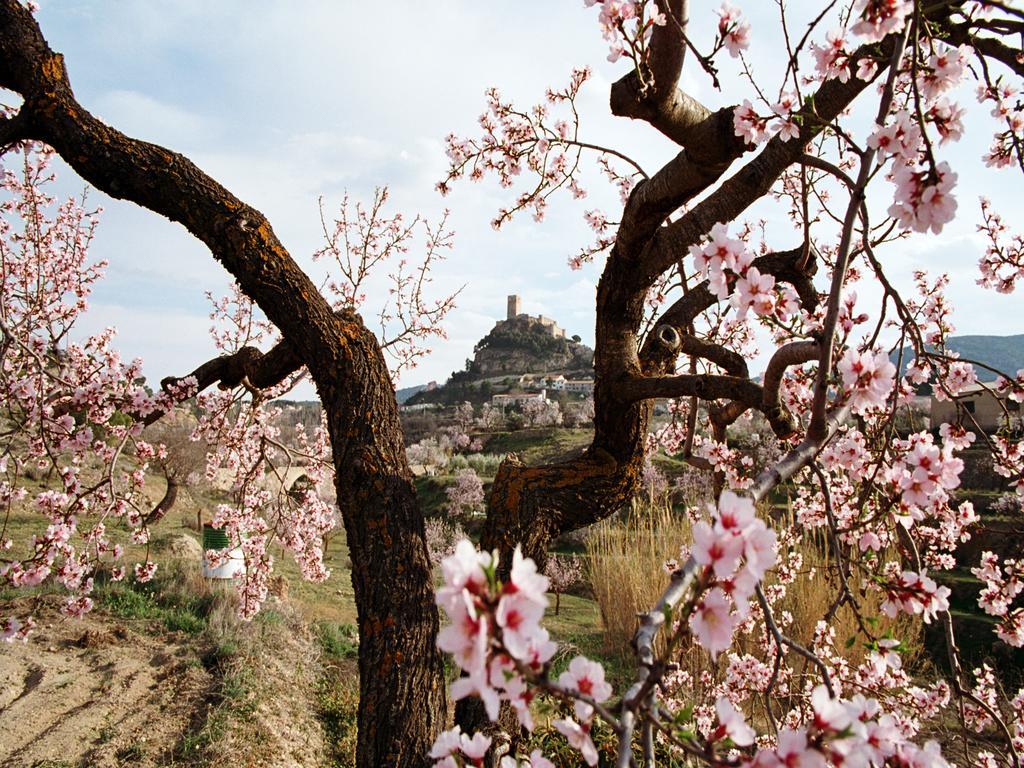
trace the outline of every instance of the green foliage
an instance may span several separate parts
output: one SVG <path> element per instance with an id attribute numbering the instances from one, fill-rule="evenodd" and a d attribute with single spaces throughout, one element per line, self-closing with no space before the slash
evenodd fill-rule
<path id="1" fill-rule="evenodd" d="M 476 472 L 478 476 L 493 478 L 504 456 L 500 454 L 488 454 L 477 453 L 473 454 L 461 454 L 453 456 L 448 464 L 448 471 L 453 472 L 457 470 L 469 468 Z"/>
<path id="2" fill-rule="evenodd" d="M 327 768 L 354 768 L 357 737 L 357 717 L 359 693 L 357 676 L 351 672 L 347 674 L 339 670 L 332 670 L 321 681 L 316 694 L 318 713 L 323 726 L 327 750 Z"/>
<path id="3" fill-rule="evenodd" d="M 497 433 L 484 445 L 488 453 L 500 455 L 517 452 L 526 464 L 532 464 L 561 459 L 568 455 L 580 452 L 591 442 L 593 435 L 592 430 L 560 427 L 543 428 Z"/>
<path id="4" fill-rule="evenodd" d="M 139 620 L 160 624 L 168 631 L 197 635 L 207 628 L 207 620 L 213 600 L 211 593 L 191 591 L 188 581 L 181 579 L 173 566 L 158 572 L 158 577 L 148 583 L 128 582 L 101 582 L 97 589 L 98 604 L 119 618 Z"/>
<path id="5" fill-rule="evenodd" d="M 418 499 L 425 516 L 430 517 L 442 515 L 444 506 L 448 500 L 444 490 L 447 484 L 444 478 L 424 475 L 413 479 Z"/>
<path id="6" fill-rule="evenodd" d="M 329 657 L 340 659 L 354 659 L 358 657 L 359 645 L 358 630 L 355 625 L 348 623 L 338 623 L 321 620 L 314 624 L 314 629 L 323 653 Z"/>
<path id="7" fill-rule="evenodd" d="M 497 325 L 482 339 L 476 345 L 473 351 L 478 352 L 485 349 L 496 350 L 510 350 L 523 351 L 535 355 L 570 354 L 570 342 L 564 338 L 557 338 L 549 334 L 545 328 L 538 323 L 526 325 L 519 323 L 504 322 Z"/>

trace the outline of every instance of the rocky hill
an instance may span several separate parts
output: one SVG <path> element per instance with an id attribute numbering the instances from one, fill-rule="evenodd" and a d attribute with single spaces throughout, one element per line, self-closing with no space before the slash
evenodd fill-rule
<path id="1" fill-rule="evenodd" d="M 430 403 L 449 405 L 465 401 L 476 403 L 488 401 L 493 393 L 517 388 L 519 376 L 526 373 L 559 373 L 571 378 L 592 378 L 594 351 L 580 342 L 579 336 L 568 337 L 548 319 L 520 314 L 498 322 L 490 332 L 475 345 L 473 358 L 467 360 L 464 370 L 455 372 L 443 386 L 414 393 L 404 404 L 411 405 Z"/>
<path id="2" fill-rule="evenodd" d="M 593 365 L 593 351 L 579 342 L 579 337 L 568 338 L 552 336 L 544 325 L 532 318 L 522 316 L 500 322 L 482 339 L 474 347 L 474 359 L 469 362 L 465 373 L 474 379 L 531 372 L 538 373 L 573 371 L 589 371 Z"/>

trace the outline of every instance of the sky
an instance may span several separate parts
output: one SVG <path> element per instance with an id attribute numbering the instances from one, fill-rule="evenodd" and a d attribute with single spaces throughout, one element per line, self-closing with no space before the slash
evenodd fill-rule
<path id="1" fill-rule="evenodd" d="M 463 288 L 446 324 L 448 339 L 434 344 L 434 354 L 400 378 L 400 387 L 444 379 L 472 356 L 472 347 L 504 314 L 507 294 L 521 294 L 525 312 L 553 317 L 569 332 L 593 344 L 595 288 L 601 264 L 570 271 L 566 259 L 592 238 L 581 214 L 588 208 L 616 211 L 617 195 L 588 175 L 591 196 L 581 204 L 555 200 L 543 225 L 524 216 L 496 233 L 488 222 L 515 194 L 492 183 L 460 183 L 446 199 L 433 190 L 447 169 L 445 134 L 472 135 L 490 85 L 525 107 L 540 102 L 547 87 L 564 85 L 573 66 L 592 65 L 595 74 L 580 96 L 581 138 L 625 150 L 652 171 L 678 151 L 648 126 L 609 115 L 607 91 L 627 65 L 609 63 L 593 9 L 584 8 L 582 0 L 397 0 L 384 4 L 337 0 L 216 0 L 42 0 L 38 18 L 51 47 L 64 54 L 75 92 L 83 106 L 124 132 L 183 153 L 239 197 L 263 212 L 295 259 L 319 281 L 324 268 L 310 257 L 323 243 L 318 199 L 330 213 L 346 192 L 355 200 L 369 200 L 378 185 L 391 187 L 391 211 L 435 219 L 449 207 L 456 248 L 432 273 L 437 296 Z M 105 209 L 91 255 L 110 261 L 107 275 L 94 292 L 82 332 L 115 325 L 124 357 L 142 356 L 150 381 L 187 372 L 213 355 L 205 293 L 225 294 L 230 278 L 204 247 L 181 227 L 148 211 L 91 190 L 88 198 Z M 938 235 L 916 237 L 886 250 L 886 264 L 904 286 L 915 268 L 951 272 L 958 333 L 1021 333 L 1018 301 L 974 286 L 983 243 L 974 232 L 978 195 L 985 190 L 1007 214 L 1020 178 L 980 172 L 977 159 L 990 142 L 990 126 L 972 120 L 963 144 L 945 153 L 960 173 L 958 197 L 964 215 Z M 781 59 L 769 1 L 735 2 L 752 20 L 751 66 L 768 78 Z M 681 87 L 713 108 L 754 96 L 748 85 L 717 93 L 690 60 Z M 770 221 L 783 249 L 798 244 L 779 208 L 768 203 L 750 211 Z M 710 12 L 693 15 L 693 39 L 710 43 L 717 18 Z M 65 167 L 59 171 L 62 191 L 80 192 L 84 183 Z M 736 61 L 722 60 L 723 83 L 736 73 Z M 366 307 L 379 303 L 379 294 L 371 292 Z M 311 387 L 295 395 L 313 397 Z"/>

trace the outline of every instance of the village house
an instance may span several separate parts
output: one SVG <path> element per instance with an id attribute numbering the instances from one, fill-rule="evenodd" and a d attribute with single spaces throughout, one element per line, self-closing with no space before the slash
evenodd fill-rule
<path id="1" fill-rule="evenodd" d="M 533 393 L 521 392 L 496 394 L 491 397 L 491 405 L 499 407 L 522 405 L 531 401 L 536 401 L 547 402 L 546 391 L 542 390 L 541 392 Z"/>
<path id="2" fill-rule="evenodd" d="M 586 394 L 592 394 L 594 390 L 594 381 L 585 379 L 583 380 L 566 380 L 564 384 L 564 391 L 568 392 Z"/>
<path id="3" fill-rule="evenodd" d="M 437 403 L 420 403 L 418 404 L 406 405 L 404 404 L 399 406 L 400 411 L 409 413 L 440 409 L 442 406 Z"/>
<path id="4" fill-rule="evenodd" d="M 519 385 L 523 390 L 534 391 L 544 389 L 559 391 L 565 391 L 566 378 L 562 374 L 553 375 L 526 373 L 519 377 Z"/>
<path id="5" fill-rule="evenodd" d="M 1018 431 L 1021 427 L 1020 403 L 1009 399 L 996 391 L 994 382 L 974 384 L 966 387 L 952 400 L 946 399 L 940 400 L 933 394 L 931 398 L 930 423 L 933 429 L 944 423 L 962 423 L 966 429 L 980 428 L 987 432 L 995 432 L 1008 427 Z"/>

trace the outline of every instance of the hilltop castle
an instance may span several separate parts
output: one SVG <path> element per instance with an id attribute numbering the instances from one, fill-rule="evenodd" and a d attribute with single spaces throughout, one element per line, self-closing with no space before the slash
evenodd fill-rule
<path id="1" fill-rule="evenodd" d="M 514 321 L 518 320 L 541 325 L 549 335 L 555 338 L 565 338 L 566 335 L 564 329 L 559 326 L 556 321 L 543 315 L 537 316 L 531 316 L 521 311 L 522 304 L 520 295 L 509 295 L 507 299 L 507 316 L 505 321 L 499 321 L 497 325 L 501 325 L 504 322 Z"/>

